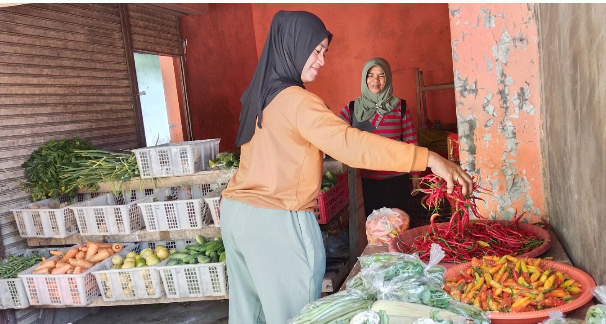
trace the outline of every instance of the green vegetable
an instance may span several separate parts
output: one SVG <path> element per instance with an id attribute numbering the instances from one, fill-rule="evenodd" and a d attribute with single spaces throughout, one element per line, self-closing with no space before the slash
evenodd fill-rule
<path id="1" fill-rule="evenodd" d="M 202 244 L 206 243 L 206 241 L 204 237 L 200 235 L 197 235 L 196 238 L 196 240 L 198 244 Z"/>
<path id="2" fill-rule="evenodd" d="M 586 314 L 586 324 L 599 324 L 606 323 L 606 306 L 604 305 L 594 305 L 589 307 Z"/>
<path id="3" fill-rule="evenodd" d="M 8 279 L 17 278 L 17 274 L 33 266 L 42 261 L 42 256 L 37 254 L 33 254 L 28 257 L 24 257 L 9 255 L 7 257 L 4 261 L 0 263 L 0 279 Z"/>
<path id="4" fill-rule="evenodd" d="M 62 177 L 65 174 L 64 167 L 76 167 L 80 163 L 79 159 L 88 159 L 85 157 L 78 157 L 75 150 L 89 150 L 96 149 L 91 142 L 76 136 L 71 139 L 51 140 L 41 145 L 34 151 L 30 155 L 28 160 L 20 166 L 24 168 L 27 181 L 19 184 L 27 191 L 31 192 L 32 200 L 36 201 L 63 196 L 75 197 L 77 193 L 75 188 L 71 185 L 71 181 Z"/>
<path id="5" fill-rule="evenodd" d="M 209 263 L 211 262 L 211 258 L 207 256 L 203 255 L 199 255 L 197 259 L 198 263 L 203 264 Z"/>
<path id="6" fill-rule="evenodd" d="M 225 260 L 226 258 L 226 254 L 225 252 L 221 252 L 220 256 L 218 261 L 221 262 Z"/>
<path id="7" fill-rule="evenodd" d="M 235 168 L 239 167 L 240 154 L 240 150 L 229 150 L 231 151 L 221 152 L 216 156 L 214 160 L 209 160 L 208 164 L 211 169 L 226 169 Z"/>
<path id="8" fill-rule="evenodd" d="M 184 260 L 187 256 L 188 258 L 189 254 L 181 252 L 176 252 L 169 255 L 169 260 L 175 259 L 180 260 Z"/>
<path id="9" fill-rule="evenodd" d="M 181 260 L 177 259 L 169 259 L 166 264 L 168 266 L 179 265 L 184 263 Z"/>
<path id="10" fill-rule="evenodd" d="M 211 261 L 214 263 L 219 262 L 219 254 L 218 256 L 217 252 L 212 252 L 210 255 Z"/>
<path id="11" fill-rule="evenodd" d="M 346 324 L 350 323 L 351 318 L 360 312 L 365 310 L 369 310 L 372 305 L 372 301 L 369 301 L 357 296 L 353 295 L 346 291 L 341 291 L 307 304 L 299 314 L 291 320 L 290 324 L 339 324 L 341 323 Z"/>
<path id="12" fill-rule="evenodd" d="M 326 179 L 330 182 L 333 184 L 331 185 L 336 185 L 338 182 L 337 177 L 330 171 L 326 171 L 325 174 Z"/>
<path id="13" fill-rule="evenodd" d="M 98 183 L 103 182 L 110 184 L 115 195 L 125 191 L 124 182 L 139 176 L 139 171 L 135 154 L 131 153 L 117 153 L 99 150 L 75 150 L 75 163 L 64 167 L 62 171 L 65 174 L 61 176 L 69 185 L 70 190 L 85 187 L 97 190 L 99 187 Z"/>

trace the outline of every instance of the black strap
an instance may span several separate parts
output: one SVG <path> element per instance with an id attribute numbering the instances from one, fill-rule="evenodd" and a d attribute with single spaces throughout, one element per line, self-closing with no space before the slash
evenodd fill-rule
<path id="1" fill-rule="evenodd" d="M 348 104 L 350 120 L 350 125 L 354 124 L 353 123 L 353 119 L 354 117 L 352 113 L 354 109 L 354 101 L 352 101 Z"/>

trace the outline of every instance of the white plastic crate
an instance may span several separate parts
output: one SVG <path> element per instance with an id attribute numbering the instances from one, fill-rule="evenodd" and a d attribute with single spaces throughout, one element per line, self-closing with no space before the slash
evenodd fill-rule
<path id="1" fill-rule="evenodd" d="M 101 295 L 105 301 L 128 300 L 150 298 L 160 298 L 164 293 L 164 287 L 162 283 L 159 271 L 156 267 L 144 267 L 124 269 L 110 269 L 113 265 L 109 263 L 106 269 L 101 269 L 93 272 L 98 284 Z M 174 248 L 179 250 L 190 244 L 195 244 L 188 240 L 177 240 L 173 241 L 165 241 L 143 242 L 138 243 L 132 251 L 139 253 L 146 248 L 155 249 L 156 246 L 162 245 L 169 249 Z"/>
<path id="2" fill-rule="evenodd" d="M 29 301 L 31 305 L 51 305 L 80 306 L 87 305 L 100 295 L 100 291 L 93 272 L 107 267 L 111 267 L 111 256 L 109 258 L 98 263 L 81 274 L 63 274 L 59 275 L 47 274 L 31 274 L 38 265 L 38 264 L 20 273 L 18 277 L 22 279 L 27 295 Z M 124 256 L 135 248 L 137 244 L 125 243 L 120 255 Z"/>
<path id="3" fill-rule="evenodd" d="M 191 229 L 200 229 L 207 223 L 204 212 L 204 201 L 202 197 L 212 190 L 221 186 L 221 184 L 200 184 L 188 186 L 168 189 L 161 189 L 162 192 L 161 197 L 154 201 L 154 197 L 147 197 L 137 201 L 141 210 L 147 231 L 161 231 Z"/>
<path id="4" fill-rule="evenodd" d="M 132 150 L 136 156 L 141 179 L 156 177 L 178 176 L 192 174 L 197 172 L 206 170 L 208 167 L 208 161 L 214 159 L 219 152 L 219 145 L 220 139 L 209 139 L 205 140 L 190 141 L 174 143 L 169 143 L 151 147 L 136 149 Z"/>
<path id="5" fill-rule="evenodd" d="M 211 296 L 225 296 L 228 292 L 227 283 L 226 262 L 199 264 L 166 266 L 167 260 L 165 260 L 156 267 L 160 273 L 166 294 L 168 298 L 204 297 Z"/>
<path id="6" fill-rule="evenodd" d="M 10 279 L 0 279 L 0 309 L 7 309 L 16 308 L 14 309 L 26 308 L 30 306 L 23 282 L 21 278 L 14 278 Z"/>
<path id="7" fill-rule="evenodd" d="M 203 197 L 205 202 L 205 206 L 210 212 L 214 225 L 214 226 L 219 227 L 220 225 L 220 200 L 222 195 L 222 191 L 226 188 L 227 184 L 223 184 L 222 186 L 210 192 Z"/>
<path id="8" fill-rule="evenodd" d="M 123 193 L 119 192 L 117 196 L 113 193 L 107 193 L 68 207 L 73 211 L 79 231 L 81 235 L 101 235 L 124 234 L 130 234 L 142 228 L 144 224 L 140 208 L 138 207 L 137 202 L 143 198 L 148 197 L 161 197 L 158 189 L 146 189 L 142 191 L 138 190 L 127 190 Z"/>
<path id="9" fill-rule="evenodd" d="M 77 233 L 78 231 L 77 221 L 73 212 L 68 206 L 54 209 L 50 208 L 43 208 L 31 209 L 32 205 L 43 204 L 48 205 L 51 199 L 47 199 L 28 204 L 12 210 L 21 237 L 64 238 Z M 75 203 L 94 197 L 97 194 L 79 194 L 76 198 L 71 201 Z M 60 197 L 56 199 L 62 203 L 70 201 L 70 197 Z"/>

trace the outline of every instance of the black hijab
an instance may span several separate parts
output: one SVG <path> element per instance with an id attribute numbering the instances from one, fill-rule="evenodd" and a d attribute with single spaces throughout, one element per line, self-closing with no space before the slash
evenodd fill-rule
<path id="1" fill-rule="evenodd" d="M 303 11 L 279 11 L 273 16 L 268 36 L 250 84 L 241 97 L 242 108 L 240 116 L 240 123 L 235 145 L 240 146 L 250 141 L 255 131 L 255 121 L 258 115 L 258 125 L 261 129 L 262 115 L 262 110 L 272 101 L 274 97 L 287 87 L 294 86 L 304 87 L 301 77 L 302 70 L 312 52 L 324 38 L 328 37 L 329 44 L 333 36 L 325 27 L 324 23 L 314 14 Z"/>

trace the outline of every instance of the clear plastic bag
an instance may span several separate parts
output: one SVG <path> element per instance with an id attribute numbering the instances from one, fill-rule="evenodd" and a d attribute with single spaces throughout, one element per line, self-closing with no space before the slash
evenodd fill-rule
<path id="1" fill-rule="evenodd" d="M 556 310 L 553 310 L 548 312 L 549 318 L 540 323 L 541 324 L 583 324 L 583 321 L 579 320 L 570 319 L 566 319 L 564 314 L 560 311 Z"/>
<path id="2" fill-rule="evenodd" d="M 409 215 L 400 209 L 394 208 L 386 208 L 384 207 L 373 211 L 368 217 L 366 223 L 366 231 L 368 243 L 370 245 L 381 245 L 386 244 L 400 233 L 408 229 L 410 220 Z"/>
<path id="3" fill-rule="evenodd" d="M 360 312 L 371 308 L 373 301 L 362 298 L 345 291 L 341 291 L 336 293 L 309 303 L 300 311 L 298 315 L 293 318 L 288 320 L 286 324 L 302 324 L 306 323 L 323 324 L 348 324 L 352 317 Z"/>
<path id="4" fill-rule="evenodd" d="M 596 298 L 601 304 L 590 306 L 586 314 L 586 318 L 585 320 L 586 324 L 606 324 L 606 304 L 606 290 L 606 286 L 602 285 L 597 287 L 591 291 Z"/>

